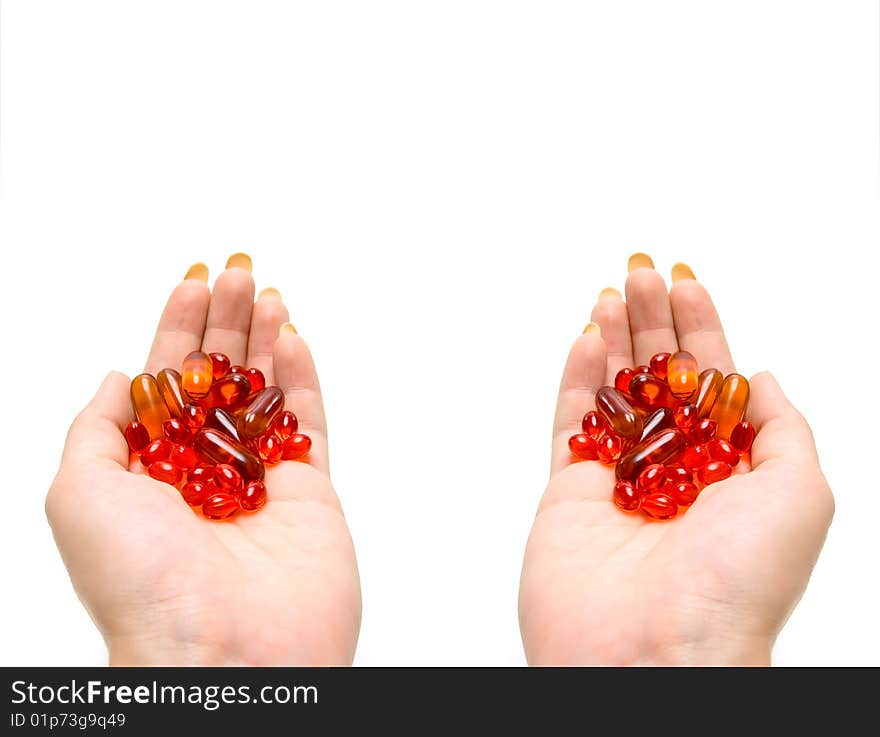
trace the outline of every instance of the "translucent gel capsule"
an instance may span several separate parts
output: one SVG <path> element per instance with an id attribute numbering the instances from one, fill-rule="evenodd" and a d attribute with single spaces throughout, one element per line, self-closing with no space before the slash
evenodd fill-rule
<path id="1" fill-rule="evenodd" d="M 651 367 L 643 364 L 638 366 L 634 369 L 634 373 L 639 374 L 652 374 Z"/>
<path id="2" fill-rule="evenodd" d="M 749 453 L 757 432 L 751 422 L 747 421 L 743 421 L 736 424 L 730 432 L 730 444 L 738 453 L 743 454 Z"/>
<path id="3" fill-rule="evenodd" d="M 703 484 L 708 485 L 728 478 L 732 474 L 732 469 L 730 465 L 723 461 L 711 461 L 699 469 L 697 473 L 699 479 Z"/>
<path id="4" fill-rule="evenodd" d="M 671 355 L 670 353 L 656 353 L 650 360 L 650 367 L 652 372 L 658 379 L 665 380 L 667 376 L 668 362 Z"/>
<path id="5" fill-rule="evenodd" d="M 130 451 L 137 454 L 143 451 L 150 443 L 150 437 L 149 432 L 145 426 L 136 420 L 127 423 L 124 433 Z"/>
<path id="6" fill-rule="evenodd" d="M 149 465 L 147 469 L 150 476 L 159 481 L 173 485 L 175 485 L 181 480 L 183 473 L 181 469 L 169 461 L 157 461 Z"/>
<path id="7" fill-rule="evenodd" d="M 622 478 L 630 480 L 636 479 L 641 472 L 648 466 L 655 463 L 665 463 L 681 454 L 686 448 L 686 439 L 683 433 L 677 429 L 668 429 L 660 432 L 642 441 L 629 450 L 620 458 L 616 468 L 616 475 L 618 479 Z"/>
<path id="8" fill-rule="evenodd" d="M 148 466 L 156 462 L 163 461 L 168 459 L 174 446 L 169 440 L 163 437 L 153 441 L 140 453 L 140 460 L 144 466 Z"/>
<path id="9" fill-rule="evenodd" d="M 311 439 L 306 435 L 297 433 L 291 436 L 284 441 L 282 447 L 282 460 L 297 460 L 302 458 L 307 455 L 311 447 Z"/>
<path id="10" fill-rule="evenodd" d="M 695 471 L 707 463 L 710 459 L 708 452 L 705 445 L 689 446 L 682 455 L 681 461 L 684 468 L 692 472 Z"/>
<path id="11" fill-rule="evenodd" d="M 239 510 L 239 503 L 238 499 L 235 495 L 228 493 L 214 493 L 207 497 L 202 504 L 202 512 L 204 516 L 210 519 L 220 520 L 229 518 Z"/>
<path id="12" fill-rule="evenodd" d="M 742 421 L 749 399 L 749 386 L 748 381 L 745 377 L 734 373 L 726 377 L 709 416 L 718 423 L 717 436 L 729 440 L 730 433 L 737 424 Z"/>
<path id="13" fill-rule="evenodd" d="M 205 424 L 206 412 L 205 408 L 195 404 L 188 403 L 184 405 L 180 418 L 190 431 L 195 432 Z"/>
<path id="14" fill-rule="evenodd" d="M 632 377 L 629 388 L 629 394 L 632 398 L 634 403 L 646 410 L 653 410 L 659 407 L 670 407 L 674 401 L 667 384 L 651 374 L 637 373 Z"/>
<path id="15" fill-rule="evenodd" d="M 165 420 L 170 418 L 170 414 L 159 389 L 155 378 L 147 373 L 136 376 L 132 381 L 130 391 L 132 407 L 138 421 L 146 427 L 151 439 L 163 438 L 163 424 Z"/>
<path id="16" fill-rule="evenodd" d="M 666 490 L 669 495 L 674 499 L 679 506 L 689 506 L 694 502 L 699 494 L 699 490 L 695 484 L 690 481 L 682 481 L 670 485 Z"/>
<path id="17" fill-rule="evenodd" d="M 284 403 L 284 394 L 278 386 L 271 386 L 261 390 L 254 396 L 242 415 L 239 422 L 240 435 L 248 439 L 253 439 L 265 432 L 283 409 Z"/>
<path id="18" fill-rule="evenodd" d="M 298 420 L 295 413 L 285 410 L 274 420 L 272 428 L 275 434 L 282 442 L 297 432 L 298 428 Z"/>
<path id="19" fill-rule="evenodd" d="M 245 367 L 237 364 L 234 364 L 229 369 L 229 374 L 244 374 L 246 371 Z"/>
<path id="20" fill-rule="evenodd" d="M 208 495 L 216 493 L 212 485 L 205 481 L 195 480 L 189 480 L 181 489 L 181 495 L 186 502 L 191 506 L 201 506 Z"/>
<path id="21" fill-rule="evenodd" d="M 624 480 L 619 480 L 615 485 L 613 492 L 613 501 L 619 508 L 629 512 L 638 509 L 641 499 L 641 495 L 637 492 L 635 487 L 630 481 Z"/>
<path id="22" fill-rule="evenodd" d="M 581 460 L 594 460 L 598 458 L 597 447 L 597 441 L 584 433 L 571 436 L 569 440 L 569 448 L 571 453 L 577 458 Z"/>
<path id="23" fill-rule="evenodd" d="M 629 385 L 632 377 L 636 372 L 632 369 L 627 367 L 620 370 L 616 375 L 614 385 L 617 390 L 625 393 L 629 391 Z"/>
<path id="24" fill-rule="evenodd" d="M 692 472 L 690 471 L 682 465 L 668 465 L 666 468 L 668 480 L 675 484 L 687 481 L 687 483 L 693 481 Z"/>
<path id="25" fill-rule="evenodd" d="M 171 417 L 176 418 L 180 417 L 187 400 L 184 394 L 182 386 L 181 375 L 175 370 L 166 368 L 159 371 L 156 378 L 158 386 Z"/>
<path id="26" fill-rule="evenodd" d="M 680 399 L 690 398 L 697 390 L 699 381 L 698 366 L 696 359 L 692 354 L 686 351 L 678 351 L 669 358 L 667 365 L 667 383 L 673 395 Z"/>
<path id="27" fill-rule="evenodd" d="M 223 409 L 232 410 L 245 404 L 251 392 L 250 379 L 243 373 L 231 373 L 212 385 L 209 393 L 204 400 L 205 408 L 218 407 Z"/>
<path id="28" fill-rule="evenodd" d="M 273 434 L 267 434 L 258 438 L 257 447 L 258 453 L 260 457 L 265 463 L 272 464 L 282 461 L 283 441 Z"/>
<path id="29" fill-rule="evenodd" d="M 709 418 L 703 418 L 691 429 L 689 434 L 692 441 L 697 444 L 703 444 L 707 443 L 717 435 L 717 423 L 713 420 Z"/>
<path id="30" fill-rule="evenodd" d="M 212 481 L 219 491 L 227 491 L 233 493 L 239 492 L 243 487 L 243 480 L 241 475 L 235 468 L 228 464 L 218 464 L 214 470 Z"/>
<path id="31" fill-rule="evenodd" d="M 644 468 L 638 476 L 636 486 L 643 493 L 661 488 L 666 483 L 667 477 L 667 473 L 665 467 L 659 463 L 654 463 Z"/>
<path id="32" fill-rule="evenodd" d="M 249 379 L 251 384 L 251 392 L 254 393 L 258 392 L 264 389 L 266 385 L 265 378 L 262 372 L 258 368 L 247 368 L 245 372 Z"/>
<path id="33" fill-rule="evenodd" d="M 708 416 L 715 402 L 723 384 L 723 375 L 716 369 L 707 369 L 700 374 L 697 390 L 696 394 L 693 399 L 693 403 L 697 408 L 698 416 L 703 417 Z"/>
<path id="34" fill-rule="evenodd" d="M 199 481 L 203 483 L 207 483 L 213 478 L 214 466 L 200 465 L 192 469 L 188 474 L 188 481 Z"/>
<path id="35" fill-rule="evenodd" d="M 213 364 L 211 358 L 206 354 L 200 351 L 194 351 L 187 355 L 183 362 L 181 372 L 181 381 L 184 392 L 191 398 L 200 399 L 207 395 L 213 382 Z"/>
<path id="36" fill-rule="evenodd" d="M 214 407 L 207 410 L 204 425 L 206 427 L 215 429 L 227 435 L 236 441 L 241 442 L 238 430 L 238 425 L 234 417 L 221 408 Z"/>
<path id="37" fill-rule="evenodd" d="M 176 445 L 171 452 L 168 460 L 184 470 L 188 471 L 194 469 L 199 463 L 199 458 L 193 446 L 189 445 Z"/>
<path id="38" fill-rule="evenodd" d="M 676 426 L 680 429 L 686 432 L 692 430 L 699 420 L 698 412 L 695 405 L 689 403 L 678 406 L 674 411 L 674 417 Z"/>
<path id="39" fill-rule="evenodd" d="M 264 506 L 267 499 L 267 492 L 264 482 L 260 481 L 252 481 L 247 484 L 241 494 L 240 499 L 240 505 L 243 510 L 248 511 L 254 511 Z"/>
<path id="40" fill-rule="evenodd" d="M 231 361 L 227 355 L 219 352 L 213 352 L 209 354 L 212 364 L 212 377 L 214 381 L 224 378 L 228 374 L 231 367 Z"/>
<path id="41" fill-rule="evenodd" d="M 232 466 L 246 479 L 262 479 L 264 472 L 264 467 L 259 457 L 248 449 L 225 434 L 211 428 L 202 428 L 195 437 L 195 448 L 198 453 L 216 463 L 225 463 Z"/>
<path id="42" fill-rule="evenodd" d="M 715 438 L 707 444 L 708 453 L 711 459 L 717 461 L 723 461 L 735 468 L 739 461 L 739 454 L 728 441 L 720 438 Z"/>
<path id="43" fill-rule="evenodd" d="M 183 443 L 188 439 L 191 433 L 190 429 L 178 418 L 173 417 L 163 423 L 163 432 L 165 437 L 175 443 Z"/>
<path id="44" fill-rule="evenodd" d="M 591 410 L 585 414 L 582 423 L 582 427 L 583 433 L 595 440 L 597 440 L 603 436 L 607 429 L 607 424 L 603 418 L 596 412 Z"/>
<path id="45" fill-rule="evenodd" d="M 599 412 L 617 436 L 628 439 L 634 439 L 638 437 L 641 431 L 641 420 L 633 407 L 620 391 L 612 387 L 604 386 L 598 390 L 595 402 Z"/>
<path id="46" fill-rule="evenodd" d="M 612 434 L 604 435 L 597 443 L 597 456 L 600 461 L 606 464 L 611 464 L 619 459 L 622 451 L 622 443 L 619 437 Z"/>
<path id="47" fill-rule="evenodd" d="M 641 442 L 662 430 L 676 427 L 675 426 L 673 411 L 665 406 L 657 409 L 645 418 L 643 422 L 643 427 L 638 441 Z"/>
<path id="48" fill-rule="evenodd" d="M 671 519 L 677 514 L 678 506 L 674 499 L 668 494 L 661 492 L 655 492 L 642 497 L 641 502 L 641 510 L 648 516 L 654 519 L 662 520 Z"/>

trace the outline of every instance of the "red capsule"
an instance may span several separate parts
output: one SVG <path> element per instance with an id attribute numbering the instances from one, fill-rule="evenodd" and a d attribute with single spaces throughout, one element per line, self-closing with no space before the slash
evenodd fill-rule
<path id="1" fill-rule="evenodd" d="M 174 446 L 168 439 L 163 437 L 151 442 L 140 454 L 140 460 L 144 466 L 148 466 L 154 463 L 167 460 Z"/>
<path id="2" fill-rule="evenodd" d="M 684 452 L 681 460 L 684 467 L 691 472 L 695 471 L 707 463 L 710 459 L 708 452 L 705 445 L 689 446 Z"/>
<path id="3" fill-rule="evenodd" d="M 665 463 L 680 455 L 686 448 L 686 439 L 683 433 L 677 429 L 668 429 L 660 432 L 642 441 L 628 451 L 620 459 L 615 470 L 617 478 L 623 478 L 631 480 L 636 479 L 644 468 L 654 463 Z"/>
<path id="4" fill-rule="evenodd" d="M 168 461 L 158 461 L 150 464 L 147 469 L 150 476 L 159 481 L 173 485 L 176 485 L 182 478 L 183 472 L 179 467 Z"/>
<path id="5" fill-rule="evenodd" d="M 219 491 L 227 491 L 233 493 L 239 492 L 243 486 L 243 480 L 241 475 L 235 468 L 228 464 L 218 464 L 214 470 L 212 481 Z"/>
<path id="6" fill-rule="evenodd" d="M 697 390 L 699 381 L 698 366 L 696 359 L 692 354 L 686 351 L 678 351 L 668 359 L 667 368 L 667 382 L 672 393 L 676 398 L 683 399 L 690 398 Z"/>
<path id="7" fill-rule="evenodd" d="M 193 469 L 199 464 L 199 458 L 193 446 L 189 445 L 176 445 L 170 453 L 169 460 L 182 469 L 188 471 Z"/>
<path id="8" fill-rule="evenodd" d="M 674 402 L 668 387 L 665 383 L 651 374 L 637 373 L 632 377 L 629 389 L 629 394 L 637 405 L 646 410 L 652 410 L 659 407 L 671 407 Z"/>
<path id="9" fill-rule="evenodd" d="M 679 506 L 688 506 L 692 504 L 699 494 L 699 490 L 695 484 L 689 481 L 684 481 L 672 484 L 668 488 L 669 495 L 676 501 Z"/>
<path id="10" fill-rule="evenodd" d="M 581 460 L 594 460 L 598 458 L 597 449 L 597 441 L 585 434 L 577 434 L 570 437 L 569 442 L 569 448 L 572 455 Z"/>
<path id="11" fill-rule="evenodd" d="M 259 436 L 266 432 L 269 427 L 283 409 L 284 403 L 284 394 L 278 386 L 270 386 L 258 391 L 253 397 L 239 420 L 239 428 L 241 436 L 250 440 Z"/>
<path id="12" fill-rule="evenodd" d="M 195 404 L 189 403 L 184 405 L 180 419 L 187 427 L 191 432 L 195 432 L 203 426 L 205 422 L 206 412 L 205 408 Z"/>
<path id="13" fill-rule="evenodd" d="M 285 410 L 273 421 L 272 429 L 277 436 L 282 442 L 298 431 L 298 420 L 296 416 L 293 412 Z"/>
<path id="14" fill-rule="evenodd" d="M 677 407 L 674 412 L 675 424 L 684 431 L 691 431 L 699 421 L 699 416 L 695 405 L 688 403 Z"/>
<path id="15" fill-rule="evenodd" d="M 600 439 L 605 433 L 608 426 L 604 419 L 595 411 L 591 410 L 585 414 L 582 423 L 582 427 L 583 433 L 595 440 Z"/>
<path id="16" fill-rule="evenodd" d="M 673 498 L 668 494 L 661 492 L 655 492 L 642 497 L 641 502 L 641 508 L 644 513 L 651 518 L 660 520 L 671 519 L 677 514 L 678 508 L 677 504 Z"/>
<path id="17" fill-rule="evenodd" d="M 232 373 L 212 384 L 210 392 L 204 401 L 205 408 L 217 407 L 228 410 L 232 410 L 245 404 L 251 392 L 251 386 L 250 379 L 243 373 Z"/>
<path id="18" fill-rule="evenodd" d="M 707 418 L 703 418 L 692 428 L 689 434 L 693 442 L 699 444 L 703 444 L 707 443 L 715 437 L 717 432 L 717 424 L 714 420 Z"/>
<path id="19" fill-rule="evenodd" d="M 207 483 L 212 479 L 214 470 L 214 465 L 199 465 L 188 472 L 188 481 L 198 481 L 202 483 Z"/>
<path id="20" fill-rule="evenodd" d="M 605 386 L 598 390 L 595 401 L 598 411 L 616 435 L 626 439 L 634 439 L 639 437 L 642 425 L 639 417 L 635 410 L 623 394 L 613 387 Z"/>
<path id="21" fill-rule="evenodd" d="M 597 455 L 599 460 L 605 464 L 609 464 L 613 463 L 619 459 L 622 451 L 622 443 L 620 438 L 612 434 L 608 434 L 598 441 L 597 446 Z"/>
<path id="22" fill-rule="evenodd" d="M 231 361 L 227 355 L 219 352 L 214 352 L 209 354 L 212 365 L 212 372 L 213 380 L 216 381 L 223 378 L 228 374 L 231 367 Z"/>
<path id="23" fill-rule="evenodd" d="M 206 481 L 200 480 L 189 480 L 181 489 L 181 494 L 184 500 L 191 506 L 201 506 L 208 495 L 216 493 L 215 487 Z"/>
<path id="24" fill-rule="evenodd" d="M 742 421 L 735 425 L 730 433 L 730 444 L 738 453 L 743 454 L 750 452 L 756 433 L 755 429 L 752 423 L 748 421 Z"/>
<path id="25" fill-rule="evenodd" d="M 616 375 L 614 385 L 620 392 L 628 393 L 631 378 L 636 372 L 632 369 L 627 367 L 620 370 Z"/>
<path id="26" fill-rule="evenodd" d="M 640 365 L 635 368 L 634 372 L 637 374 L 644 374 L 648 375 L 652 374 L 651 367 L 648 365 Z"/>
<path id="27" fill-rule="evenodd" d="M 699 469 L 697 473 L 699 479 L 703 484 L 707 485 L 721 481 L 729 477 L 732 473 L 732 469 L 730 465 L 723 461 L 711 461 Z"/>
<path id="28" fill-rule="evenodd" d="M 670 482 L 675 484 L 683 482 L 691 482 L 693 479 L 692 472 L 683 466 L 681 465 L 666 465 L 667 476 Z"/>
<path id="29" fill-rule="evenodd" d="M 640 506 L 641 497 L 632 482 L 625 480 L 619 480 L 615 485 L 613 493 L 613 501 L 619 508 L 628 511 L 634 511 Z"/>
<path id="30" fill-rule="evenodd" d="M 675 428 L 675 424 L 672 410 L 666 407 L 660 407 L 645 418 L 639 440 L 641 442 L 648 438 L 665 429 Z"/>
<path id="31" fill-rule="evenodd" d="M 190 429 L 178 418 L 171 418 L 163 422 L 163 428 L 164 436 L 171 441 L 177 443 L 183 443 L 188 439 L 191 433 Z"/>
<path id="32" fill-rule="evenodd" d="M 667 479 L 666 468 L 661 464 L 656 463 L 646 466 L 643 471 L 638 475 L 636 486 L 643 493 L 658 489 L 664 485 Z"/>
<path id="33" fill-rule="evenodd" d="M 240 497 L 240 505 L 243 510 L 250 511 L 254 511 L 265 505 L 267 498 L 267 492 L 264 482 L 260 481 L 252 481 L 246 485 Z"/>
<path id="34" fill-rule="evenodd" d="M 236 364 L 231 366 L 229 370 L 228 374 L 243 374 L 247 371 L 244 366 Z"/>
<path id="35" fill-rule="evenodd" d="M 283 447 L 283 441 L 273 434 L 267 434 L 258 438 L 257 447 L 259 455 L 264 462 L 270 464 L 278 463 L 282 459 Z"/>
<path id="36" fill-rule="evenodd" d="M 258 368 L 247 368 L 245 372 L 249 379 L 251 384 L 251 392 L 255 393 L 263 390 L 266 386 L 265 378 L 262 372 Z"/>
<path id="37" fill-rule="evenodd" d="M 235 514 L 240 509 L 239 500 L 235 495 L 228 493 L 216 493 L 207 497 L 202 504 L 202 511 L 204 516 L 211 519 L 220 520 L 228 518 Z"/>
<path id="38" fill-rule="evenodd" d="M 146 427 L 140 421 L 135 420 L 128 423 L 124 430 L 124 434 L 130 451 L 137 454 L 143 451 L 150 443 L 150 434 Z"/>
<path id="39" fill-rule="evenodd" d="M 232 466 L 246 479 L 262 479 L 264 472 L 264 467 L 261 460 L 252 451 L 225 434 L 210 428 L 202 428 L 195 437 L 195 449 L 203 456 L 217 463 L 226 463 Z"/>
<path id="40" fill-rule="evenodd" d="M 720 438 L 714 438 L 707 444 L 707 448 L 710 458 L 717 461 L 723 461 L 735 468 L 739 461 L 739 454 L 728 441 Z"/>
<path id="41" fill-rule="evenodd" d="M 211 388 L 213 379 L 213 367 L 211 358 L 206 354 L 200 351 L 193 351 L 186 356 L 183 362 L 181 373 L 181 384 L 186 395 L 195 399 L 200 399 L 206 396 Z"/>
<path id="42" fill-rule="evenodd" d="M 665 380 L 667 377 L 667 371 L 668 363 L 671 353 L 656 353 L 650 360 L 650 367 L 651 371 L 658 379 Z"/>
<path id="43" fill-rule="evenodd" d="M 284 441 L 282 447 L 282 460 L 297 460 L 307 455 L 311 447 L 311 441 L 308 435 L 301 434 L 294 434 Z"/>

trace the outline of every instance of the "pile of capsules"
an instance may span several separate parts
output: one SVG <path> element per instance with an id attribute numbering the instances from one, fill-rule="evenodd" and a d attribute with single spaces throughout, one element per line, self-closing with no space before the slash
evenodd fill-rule
<path id="1" fill-rule="evenodd" d="M 752 424 L 743 420 L 750 396 L 747 378 L 735 373 L 724 376 L 717 369 L 708 369 L 699 374 L 696 358 L 685 350 L 673 354 L 659 353 L 651 357 L 650 364 L 619 370 L 613 386 L 604 386 L 596 393 L 596 411 L 587 412 L 582 421 L 582 432 L 571 437 L 569 443 L 570 452 L 579 460 L 597 460 L 615 467 L 617 481 L 613 491 L 614 504 L 626 511 L 640 510 L 650 518 L 662 520 L 674 518 L 681 508 L 691 505 L 705 486 L 729 478 L 741 457 L 750 451 L 756 432 Z"/>
<path id="2" fill-rule="evenodd" d="M 280 388 L 266 385 L 261 370 L 231 364 L 226 354 L 195 351 L 185 357 L 180 372 L 166 367 L 155 376 L 145 373 L 134 378 L 131 384 L 131 402 L 136 419 L 126 426 L 124 434 L 131 452 L 136 454 L 150 476 L 178 488 L 184 500 L 194 508 L 200 508 L 206 518 L 217 520 L 227 519 L 241 510 L 254 511 L 266 504 L 265 467 L 285 460 L 301 460 L 309 453 L 311 438 L 298 432 L 298 420 L 292 412 L 284 410 L 284 394 Z"/>

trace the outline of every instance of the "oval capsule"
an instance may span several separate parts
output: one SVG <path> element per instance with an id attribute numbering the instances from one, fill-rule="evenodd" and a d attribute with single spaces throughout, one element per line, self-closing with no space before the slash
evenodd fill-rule
<path id="1" fill-rule="evenodd" d="M 145 373 L 135 377 L 132 381 L 130 389 L 131 403 L 137 419 L 147 430 L 152 440 L 164 437 L 163 422 L 171 417 L 158 386 L 156 379 L 150 374 Z"/>
<path id="2" fill-rule="evenodd" d="M 284 408 L 284 394 L 278 386 L 271 386 L 263 389 L 256 394 L 243 412 L 239 421 L 240 434 L 245 438 L 252 439 L 262 435 L 279 415 Z"/>
<path id="3" fill-rule="evenodd" d="M 616 475 L 618 479 L 622 478 L 634 481 L 646 467 L 655 463 L 664 464 L 684 451 L 687 445 L 686 439 L 683 433 L 677 429 L 664 430 L 637 444 L 620 458 L 616 467 Z"/>
<path id="4" fill-rule="evenodd" d="M 716 436 L 725 439 L 729 439 L 731 431 L 742 420 L 748 405 L 749 395 L 749 384 L 747 379 L 741 375 L 734 373 L 725 378 L 718 396 L 710 413 L 709 417 L 717 423 L 717 431 Z"/>
<path id="5" fill-rule="evenodd" d="M 643 427 L 639 439 L 639 443 L 662 430 L 676 427 L 673 410 L 665 407 L 660 407 L 650 414 L 643 422 Z"/>
<path id="6" fill-rule="evenodd" d="M 197 434 L 195 440 L 196 451 L 203 456 L 219 464 L 228 464 L 237 470 L 245 480 L 263 479 L 265 471 L 262 461 L 250 450 L 224 433 L 211 428 L 202 428 Z"/>
<path id="7" fill-rule="evenodd" d="M 204 398 L 210 390 L 213 380 L 213 363 L 211 357 L 201 351 L 193 351 L 187 355 L 182 364 L 181 377 L 181 382 L 184 392 L 190 397 L 197 399 Z"/>
<path id="8" fill-rule="evenodd" d="M 623 394 L 614 387 L 604 386 L 596 394 L 596 405 L 598 411 L 615 433 L 622 438 L 633 439 L 638 437 L 642 428 L 641 420 L 633 407 Z"/>
<path id="9" fill-rule="evenodd" d="M 708 416 L 714 404 L 721 389 L 724 378 L 722 373 L 716 369 L 707 369 L 699 375 L 697 391 L 692 401 L 697 409 L 698 416 L 702 418 Z"/>
<path id="10" fill-rule="evenodd" d="M 654 519 L 661 520 L 671 519 L 676 516 L 678 509 L 678 505 L 671 495 L 664 493 L 651 493 L 641 498 L 641 510 L 648 516 Z"/>
<path id="11" fill-rule="evenodd" d="M 671 407 L 674 403 L 672 395 L 667 384 L 651 374 L 637 373 L 631 377 L 629 388 L 629 394 L 637 405 L 649 411 L 659 407 Z"/>
<path id="12" fill-rule="evenodd" d="M 245 404 L 251 392 L 251 383 L 247 375 L 243 373 L 230 373 L 225 377 L 212 384 L 209 394 L 205 398 L 203 404 L 207 407 L 217 407 L 228 410 L 233 410 Z"/>
<path id="13" fill-rule="evenodd" d="M 156 377 L 158 387 L 162 395 L 171 417 L 176 418 L 180 417 L 187 402 L 182 385 L 181 375 L 175 370 L 166 368 L 159 371 Z"/>
<path id="14" fill-rule="evenodd" d="M 698 364 L 695 357 L 687 351 L 678 351 L 669 358 L 667 365 L 667 373 L 666 380 L 672 394 L 679 399 L 690 398 L 697 390 L 699 381 Z"/>
<path id="15" fill-rule="evenodd" d="M 208 409 L 205 415 L 204 426 L 217 430 L 229 436 L 237 442 L 241 442 L 241 438 L 238 433 L 238 427 L 235 419 L 226 411 L 218 407 L 213 407 Z"/>

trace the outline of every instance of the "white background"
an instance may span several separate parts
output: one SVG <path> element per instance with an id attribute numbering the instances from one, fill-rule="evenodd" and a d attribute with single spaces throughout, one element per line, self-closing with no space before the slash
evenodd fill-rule
<path id="1" fill-rule="evenodd" d="M 812 424 L 838 504 L 835 522 L 807 593 L 778 642 L 774 659 L 781 664 L 880 664 L 877 443 L 878 105 L 878 4 L 871 2 L 320 2 L 54 2 L 7 0 L 2 6 L 0 73 L 0 259 L 3 350 L 0 660 L 5 664 L 101 664 L 106 658 L 101 639 L 74 595 L 44 519 L 43 504 L 68 425 L 110 368 L 138 373 L 167 293 L 193 261 L 205 260 L 215 276 L 231 252 L 244 249 L 254 257 L 256 284 L 280 289 L 318 361 L 331 429 L 333 474 L 356 544 L 365 598 L 359 664 L 522 664 L 515 599 L 524 544 L 548 471 L 548 438 L 561 366 L 600 289 L 623 284 L 628 254 L 645 249 L 663 272 L 682 259 L 713 292 L 742 372 L 771 368 Z"/>

